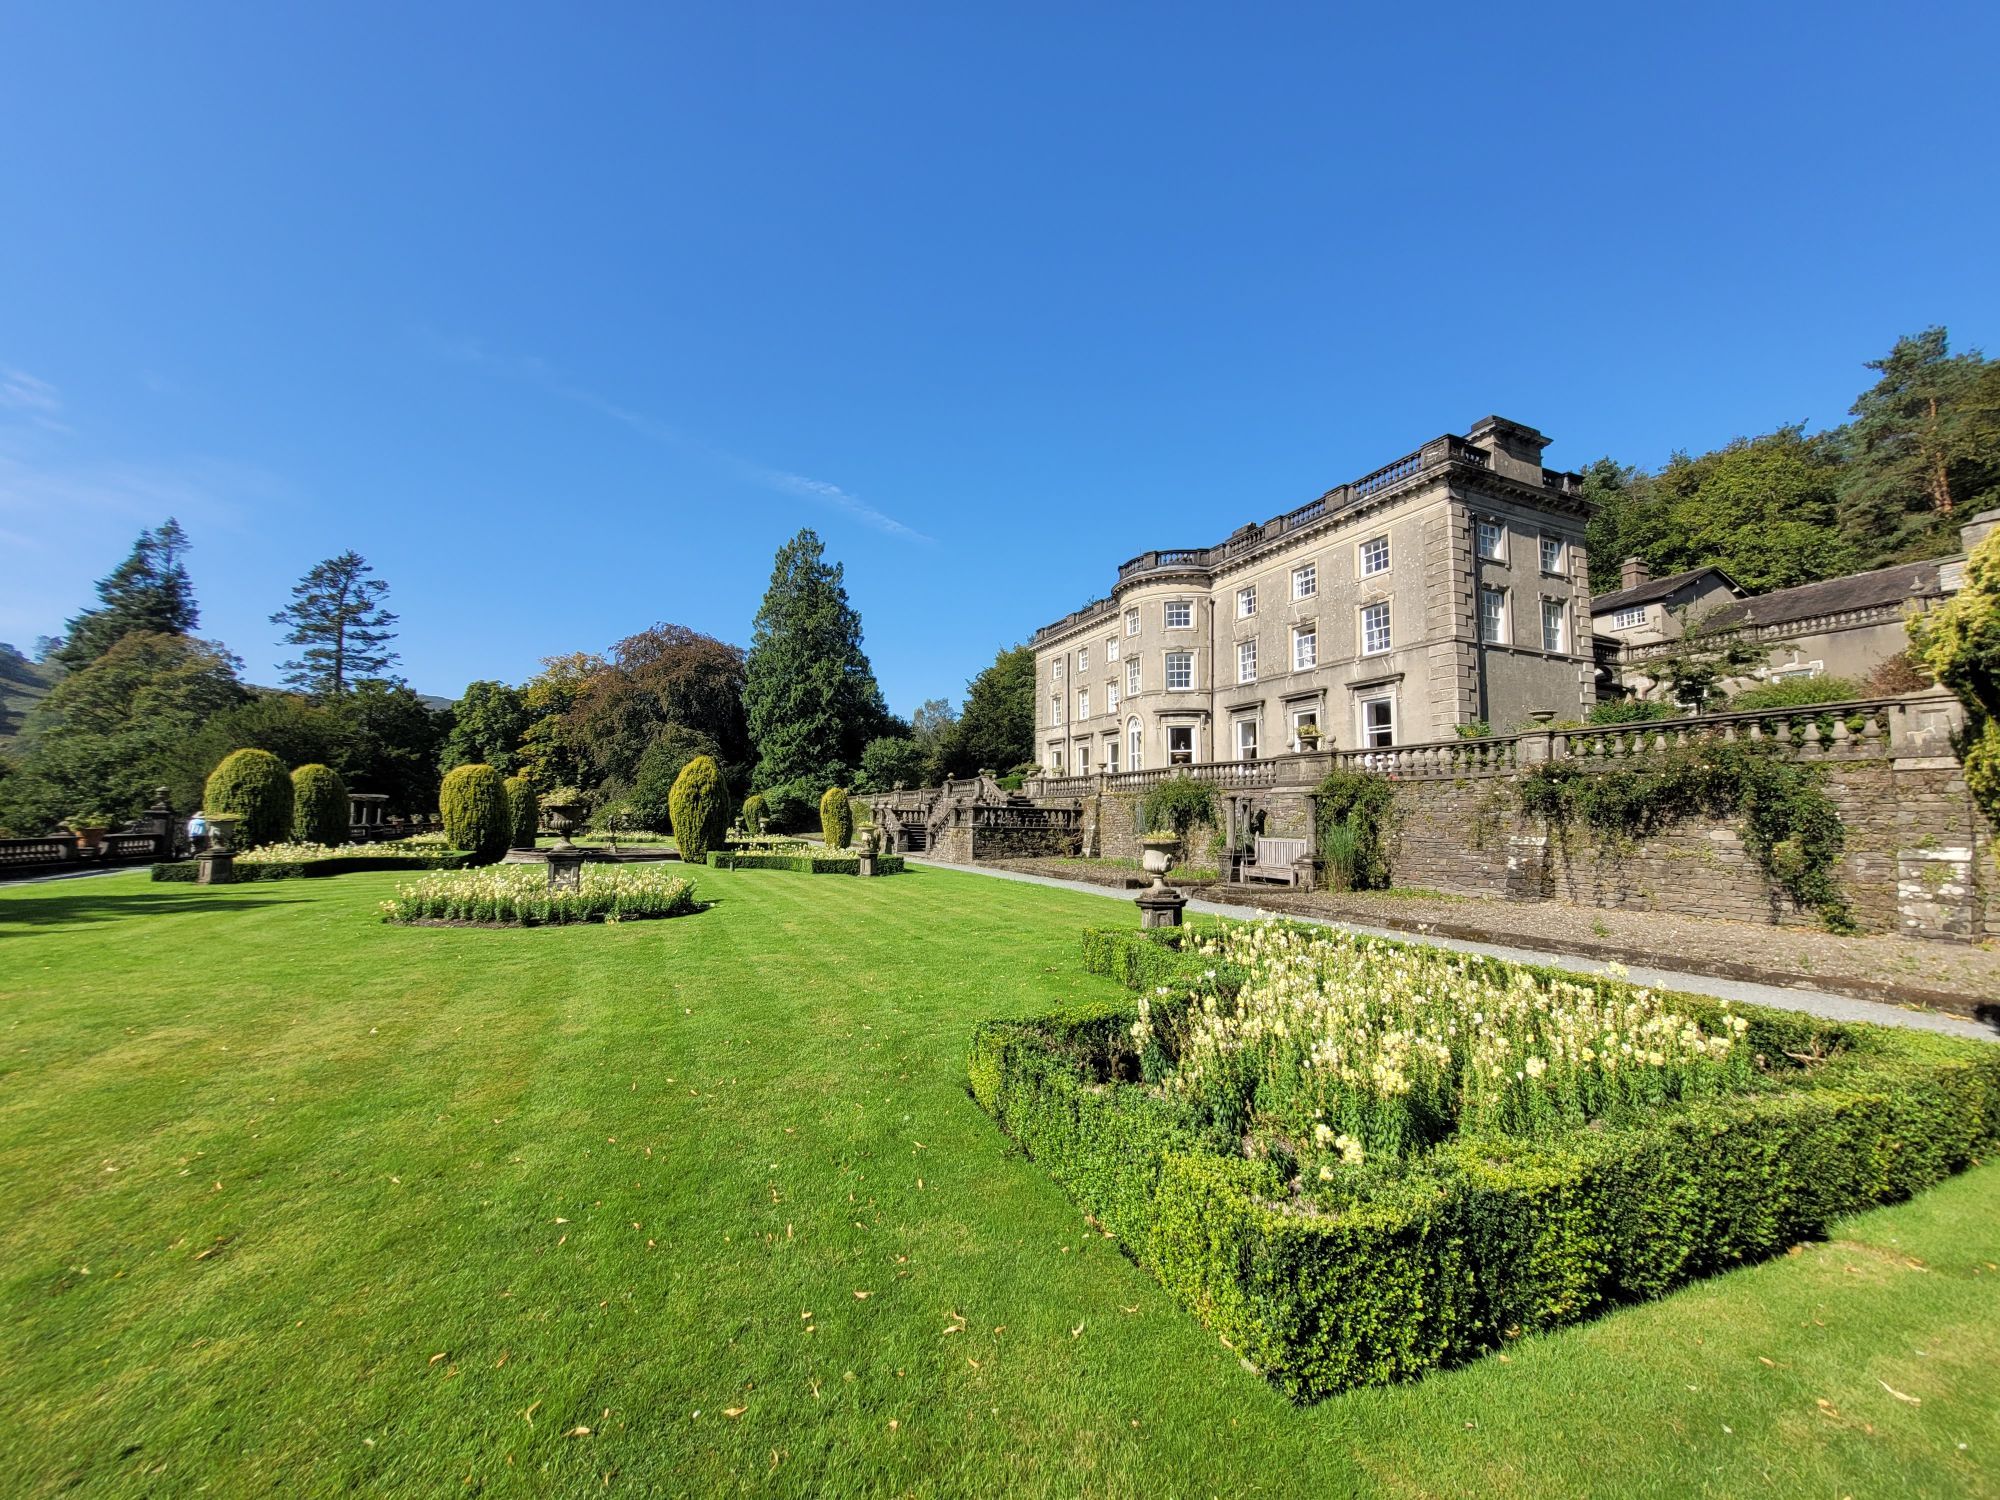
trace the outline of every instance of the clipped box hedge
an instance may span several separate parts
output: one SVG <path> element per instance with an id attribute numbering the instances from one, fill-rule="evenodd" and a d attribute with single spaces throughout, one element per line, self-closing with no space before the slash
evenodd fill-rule
<path id="1" fill-rule="evenodd" d="M 1749 1044 L 1770 1058 L 1825 1058 L 1785 1074 L 1785 1086 L 1662 1111 L 1635 1127 L 1580 1130 L 1555 1142 L 1456 1139 L 1338 1212 L 1291 1201 L 1271 1163 L 1245 1159 L 1235 1141 L 1214 1139 L 1180 1100 L 1141 1086 L 1128 1032 L 1137 1009 L 1115 1000 L 1076 1005 L 1031 1019 L 982 1023 L 973 1036 L 968 1066 L 972 1094 L 1009 1135 L 1188 1309 L 1297 1401 L 1409 1377 L 1474 1356 L 1524 1332 L 1555 1327 L 1822 1235 L 1836 1217 L 1911 1194 L 1968 1164 L 2000 1138 L 2000 1046 L 1739 1005 Z M 1175 935 L 1093 930 L 1084 936 L 1085 967 L 1134 987 L 1231 993 L 1241 977 L 1176 951 Z M 1687 995 L 1676 1008 L 1713 1015 L 1719 1004 Z"/>
<path id="2" fill-rule="evenodd" d="M 859 858 L 855 855 L 750 853 L 716 850 L 708 854 L 707 861 L 710 866 L 721 869 L 780 869 L 798 873 L 859 875 Z M 904 873 L 905 863 L 901 856 L 879 855 L 874 860 L 877 875 Z"/>
<path id="3" fill-rule="evenodd" d="M 459 850 L 441 850 L 434 854 L 360 855 L 297 861 L 248 862 L 239 859 L 232 864 L 232 884 L 371 872 L 418 872 L 460 869 L 472 856 Z M 197 861 L 189 860 L 153 864 L 150 877 L 157 882 L 193 883 L 197 877 Z"/>

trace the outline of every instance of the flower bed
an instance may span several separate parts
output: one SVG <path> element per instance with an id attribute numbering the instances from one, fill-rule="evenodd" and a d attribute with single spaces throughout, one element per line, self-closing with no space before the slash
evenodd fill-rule
<path id="1" fill-rule="evenodd" d="M 988 1022 L 975 1032 L 968 1067 L 974 1095 L 1010 1136 L 1183 1303 L 1296 1400 L 1417 1375 L 1499 1344 L 1790 1246 L 1841 1215 L 1913 1192 L 1960 1168 L 2000 1137 L 2000 1047 L 1640 990 L 1613 976 L 1590 977 L 1330 931 L 1261 924 L 1182 934 L 1086 933 L 1085 963 L 1146 997 L 1080 1005 L 1024 1022 Z"/>
<path id="2" fill-rule="evenodd" d="M 859 856 L 845 854 L 809 853 L 788 854 L 719 850 L 710 852 L 707 863 L 718 869 L 781 869 L 800 873 L 857 875 L 859 871 Z M 877 875 L 901 874 L 906 867 L 902 856 L 878 855 L 874 860 Z"/>
<path id="3" fill-rule="evenodd" d="M 237 853 L 233 862 L 233 878 L 238 883 L 378 871 L 451 870 L 461 868 L 470 857 L 466 852 L 420 837 L 392 843 L 334 846 L 296 843 L 267 845 Z M 152 865 L 152 880 L 168 882 L 193 882 L 197 876 L 197 863 L 193 859 Z"/>
<path id="4" fill-rule="evenodd" d="M 529 926 L 667 918 L 697 911 L 692 882 L 653 869 L 582 867 L 578 888 L 551 888 L 544 866 L 501 866 L 434 874 L 398 888 L 397 896 L 381 905 L 385 921 L 404 923 L 426 922 L 494 926 Z"/>

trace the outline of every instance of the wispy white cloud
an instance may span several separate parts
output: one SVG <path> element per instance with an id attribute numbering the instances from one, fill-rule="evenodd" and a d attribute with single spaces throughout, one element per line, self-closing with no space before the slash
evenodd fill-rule
<path id="1" fill-rule="evenodd" d="M 758 463 L 712 445 L 667 422 L 621 404 L 570 380 L 538 357 L 495 353 L 476 340 L 431 336 L 432 347 L 444 358 L 475 365 L 506 377 L 533 384 L 558 397 L 593 410 L 654 441 L 690 451 L 744 481 L 778 493 L 795 496 L 832 506 L 883 533 L 927 544 L 934 539 L 860 499 L 837 484 Z"/>
<path id="2" fill-rule="evenodd" d="M 28 421 L 49 430 L 66 433 L 71 430 L 57 418 L 63 404 L 56 388 L 49 383 L 18 369 L 0 368 L 0 411 L 23 414 Z"/>

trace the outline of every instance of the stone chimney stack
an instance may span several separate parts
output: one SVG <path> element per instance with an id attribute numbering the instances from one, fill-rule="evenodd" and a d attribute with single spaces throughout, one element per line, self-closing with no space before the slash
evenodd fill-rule
<path id="1" fill-rule="evenodd" d="M 1650 581 L 1650 573 L 1649 566 L 1644 559 L 1638 556 L 1630 556 L 1623 560 L 1621 571 L 1621 589 L 1629 589 L 1637 587 Z"/>
<path id="2" fill-rule="evenodd" d="M 1497 416 L 1489 416 L 1476 423 L 1466 434 L 1465 441 L 1471 446 L 1487 453 L 1492 471 L 1537 486 L 1542 483 L 1541 454 L 1551 440 L 1535 429 Z"/>

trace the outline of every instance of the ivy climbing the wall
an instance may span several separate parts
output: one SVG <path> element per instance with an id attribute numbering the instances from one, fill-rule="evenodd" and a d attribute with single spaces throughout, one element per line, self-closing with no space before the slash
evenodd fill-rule
<path id="1" fill-rule="evenodd" d="M 1770 879 L 1803 908 L 1815 911 L 1830 932 L 1853 931 L 1852 917 L 1834 872 L 1844 845 L 1846 827 L 1825 787 L 1825 768 L 1786 761 L 1776 749 L 1739 743 L 1716 743 L 1611 763 L 1550 762 L 1538 766 L 1521 781 L 1522 808 L 1558 828 L 1581 822 L 1606 840 L 1635 841 L 1693 816 L 1739 817 L 1745 846 Z"/>
<path id="2" fill-rule="evenodd" d="M 1394 798 L 1393 785 L 1385 776 L 1372 772 L 1334 770 L 1319 784 L 1313 796 L 1321 851 L 1338 850 L 1352 890 L 1388 889 L 1391 875 L 1388 846 Z"/>

